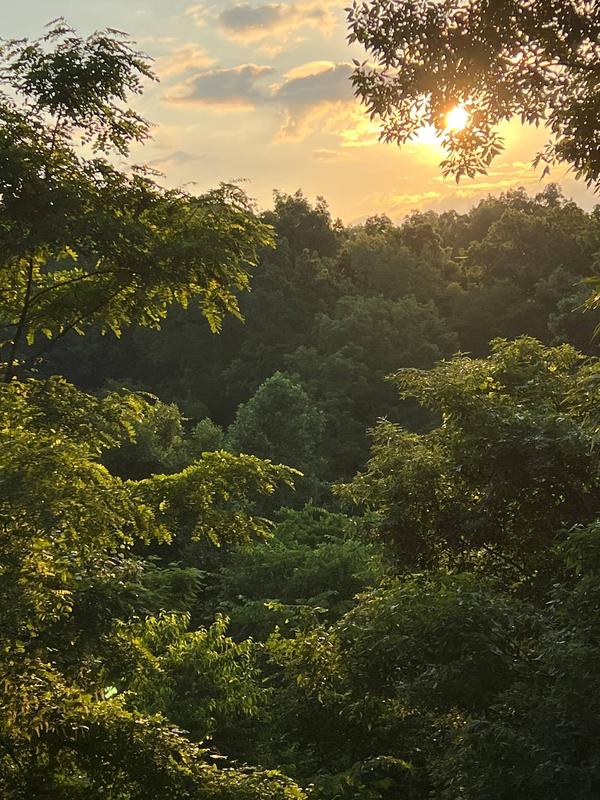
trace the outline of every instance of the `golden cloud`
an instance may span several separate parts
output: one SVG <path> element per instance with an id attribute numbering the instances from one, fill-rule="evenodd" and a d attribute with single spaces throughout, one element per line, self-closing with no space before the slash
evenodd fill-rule
<path id="1" fill-rule="evenodd" d="M 215 21 L 220 31 L 225 37 L 241 45 L 256 45 L 262 50 L 272 54 L 280 52 L 291 44 L 305 40 L 302 32 L 309 28 L 316 30 L 324 36 L 330 36 L 341 18 L 340 7 L 336 0 L 296 0 L 296 2 L 251 4 L 246 2 L 234 4 L 224 9 L 219 9 L 198 3 L 187 8 L 186 13 L 191 16 L 198 25 L 202 26 Z"/>
<path id="2" fill-rule="evenodd" d="M 166 172 L 175 168 L 180 168 L 203 159 L 203 156 L 180 150 L 176 150 L 149 162 L 149 165 L 160 172 Z"/>
<path id="3" fill-rule="evenodd" d="M 334 69 L 336 65 L 335 63 L 327 60 L 318 60 L 316 61 L 307 62 L 289 70 L 284 75 L 284 81 L 288 81 L 315 76 Z"/>
<path id="4" fill-rule="evenodd" d="M 193 69 L 200 69 L 208 67 L 214 64 L 214 59 L 210 57 L 204 49 L 193 43 L 189 43 L 178 48 L 171 53 L 159 58 L 156 62 L 156 72 L 158 77 L 162 79 L 180 75 Z"/>

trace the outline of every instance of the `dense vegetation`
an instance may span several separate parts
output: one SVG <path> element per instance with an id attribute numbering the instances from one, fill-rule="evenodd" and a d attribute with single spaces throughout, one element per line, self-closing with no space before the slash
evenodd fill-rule
<path id="1" fill-rule="evenodd" d="M 189 434 L 208 418 L 227 432 L 224 444 L 235 452 L 243 451 L 290 464 L 326 480 L 348 478 L 364 463 L 369 451 L 367 431 L 381 416 L 419 430 L 434 420 L 409 398 L 403 400 L 386 377 L 402 367 L 427 368 L 459 351 L 477 356 L 487 355 L 492 338 L 530 335 L 547 344 L 567 342 L 592 355 L 597 349 L 592 337 L 599 315 L 580 309 L 590 291 L 582 281 L 595 275 L 600 244 L 600 212 L 584 212 L 551 185 L 533 199 L 520 189 L 481 202 L 468 213 L 414 213 L 398 226 L 382 215 L 370 218 L 362 225 L 347 228 L 332 220 L 323 200 L 312 206 L 302 194 L 275 196 L 274 210 L 262 215 L 262 221 L 274 226 L 277 247 L 262 252 L 250 293 L 239 297 L 244 321 L 228 318 L 216 337 L 195 309 L 173 311 L 158 332 L 140 327 L 125 330 L 119 339 L 93 330 L 87 337 L 68 336 L 39 364 L 43 374 L 60 373 L 87 390 L 98 391 L 109 385 L 147 391 L 176 406 L 188 420 L 182 424 Z"/>
<path id="2" fill-rule="evenodd" d="M 121 35 L 110 31 L 83 41 L 61 24 L 39 42 L 4 43 L 0 75 L 7 93 L 0 96 L 0 352 L 4 379 L 0 389 L 0 794 L 8 800 L 299 800 L 307 795 L 319 800 L 540 800 L 599 796 L 600 681 L 597 668 L 600 651 L 600 366 L 593 337 L 598 311 L 582 312 L 600 257 L 600 207 L 586 213 L 550 186 L 533 199 L 520 190 L 484 200 L 467 213 L 415 213 L 398 225 L 379 214 L 352 228 L 332 220 L 325 202 L 276 193 L 273 210 L 259 214 L 235 186 L 199 198 L 162 189 L 144 171 L 119 172 L 110 158 L 147 134 L 145 122 L 122 106 L 150 67 Z"/>

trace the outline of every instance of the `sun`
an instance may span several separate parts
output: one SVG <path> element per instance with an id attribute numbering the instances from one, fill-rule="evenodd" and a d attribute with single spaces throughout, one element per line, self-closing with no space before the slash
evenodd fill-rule
<path id="1" fill-rule="evenodd" d="M 469 112 L 462 106 L 458 105 L 449 111 L 446 116 L 446 122 L 448 130 L 455 132 L 459 132 L 465 128 L 469 122 L 470 116 Z"/>

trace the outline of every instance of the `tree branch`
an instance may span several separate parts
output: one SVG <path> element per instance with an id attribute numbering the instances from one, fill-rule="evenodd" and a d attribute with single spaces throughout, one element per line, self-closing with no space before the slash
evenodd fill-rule
<path id="1" fill-rule="evenodd" d="M 91 317 L 107 305 L 125 289 L 129 287 L 123 286 L 111 293 L 95 306 L 82 314 L 66 326 L 54 337 L 38 352 L 33 356 L 25 361 L 24 364 L 26 366 L 30 365 L 34 360 L 44 355 L 49 349 L 55 345 L 57 341 L 77 327 L 82 322 L 87 318 Z"/>
<path id="2" fill-rule="evenodd" d="M 25 328 L 31 299 L 31 295 L 33 284 L 33 272 L 34 270 L 33 261 L 30 257 L 28 264 L 27 282 L 25 295 L 19 321 L 14 335 L 5 370 L 4 379 L 4 383 L 9 383 L 12 379 L 14 375 L 14 365 L 19 345 L 21 341 Z"/>

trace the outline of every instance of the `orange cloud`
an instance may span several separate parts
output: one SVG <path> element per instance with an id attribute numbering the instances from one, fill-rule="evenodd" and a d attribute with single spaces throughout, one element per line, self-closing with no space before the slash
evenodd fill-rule
<path id="1" fill-rule="evenodd" d="M 333 62 L 326 60 L 318 60 L 301 64 L 287 71 L 284 75 L 285 82 L 293 80 L 306 78 L 325 73 L 335 68 L 336 64 Z"/>
<path id="2" fill-rule="evenodd" d="M 265 111 L 269 109 L 280 118 L 280 126 L 275 141 L 301 141 L 318 128 L 330 131 L 334 130 L 340 115 L 344 117 L 346 107 L 354 103 L 349 77 L 351 68 L 349 64 L 324 61 L 314 61 L 299 65 L 285 73 L 279 82 L 267 84 L 265 79 L 275 73 L 272 67 L 253 64 L 243 64 L 230 68 L 200 70 L 173 88 L 164 98 L 167 102 L 208 107 L 228 111 L 252 110 L 259 107 Z"/>

